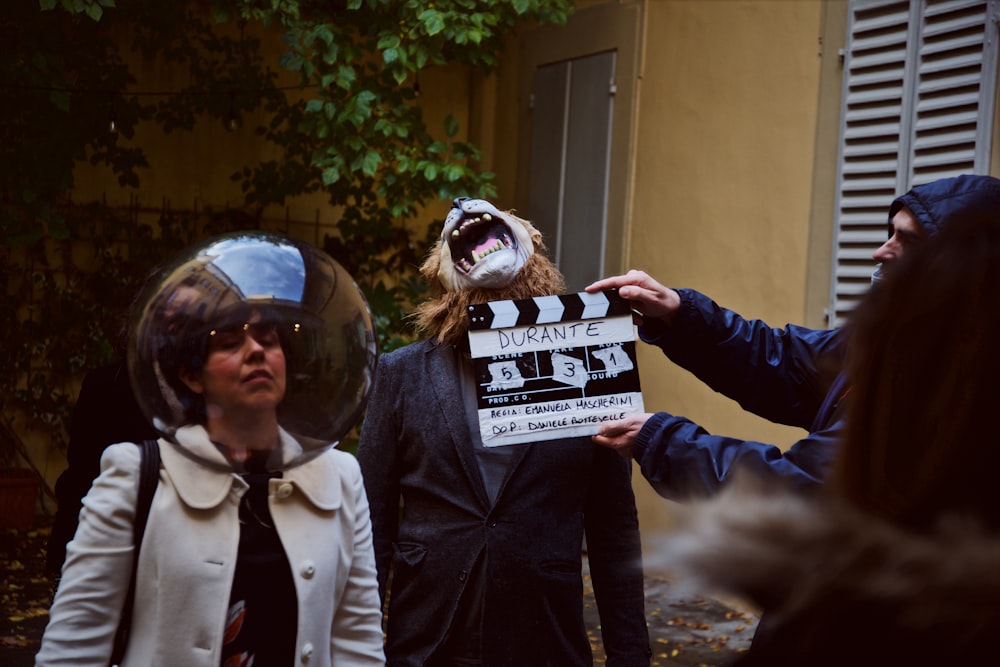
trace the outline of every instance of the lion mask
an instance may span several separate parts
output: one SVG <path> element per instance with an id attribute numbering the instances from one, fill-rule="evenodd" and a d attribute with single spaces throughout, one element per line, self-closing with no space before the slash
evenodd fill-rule
<path id="1" fill-rule="evenodd" d="M 414 317 L 417 330 L 422 336 L 436 338 L 440 343 L 455 344 L 461 342 L 467 332 L 468 305 L 498 300 L 513 300 L 560 293 L 565 289 L 564 277 L 547 257 L 541 233 L 531 223 L 508 212 L 501 212 L 490 202 L 480 199 L 459 198 L 455 200 L 444 222 L 442 233 L 421 266 L 421 273 L 430 285 L 432 297 L 417 307 Z"/>

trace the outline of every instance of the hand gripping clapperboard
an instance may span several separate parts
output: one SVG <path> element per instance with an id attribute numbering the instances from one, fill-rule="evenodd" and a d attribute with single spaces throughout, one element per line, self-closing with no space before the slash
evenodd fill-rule
<path id="1" fill-rule="evenodd" d="M 469 306 L 469 338 L 472 361 L 476 375 L 479 421 L 483 445 L 489 447 L 596 434 L 601 423 L 644 411 L 635 352 L 635 334 L 630 306 L 614 289 L 602 292 L 544 296 L 527 299 L 496 301 Z"/>

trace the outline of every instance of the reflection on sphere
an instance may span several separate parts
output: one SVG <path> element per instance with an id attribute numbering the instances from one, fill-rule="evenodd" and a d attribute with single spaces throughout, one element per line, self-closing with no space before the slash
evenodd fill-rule
<path id="1" fill-rule="evenodd" d="M 206 409 L 204 402 L 177 378 L 186 371 L 201 369 L 210 337 L 222 331 L 256 331 L 262 322 L 276 331 L 286 358 L 286 391 L 278 409 L 279 424 L 299 441 L 304 453 L 296 460 L 282 462 L 282 468 L 300 463 L 338 443 L 359 420 L 372 383 L 377 359 L 377 346 L 373 320 L 366 300 L 350 274 L 326 254 L 302 242 L 277 234 L 249 230 L 215 237 L 182 253 L 160 272 L 143 291 L 131 329 L 128 356 L 130 375 L 139 405 L 150 420 L 168 438 L 181 426 L 201 422 Z"/>

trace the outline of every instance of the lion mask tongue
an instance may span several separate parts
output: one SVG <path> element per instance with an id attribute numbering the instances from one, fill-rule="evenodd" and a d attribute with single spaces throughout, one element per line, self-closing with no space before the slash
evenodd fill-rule
<path id="1" fill-rule="evenodd" d="M 455 200 L 445 220 L 441 238 L 441 260 L 438 278 L 446 291 L 458 291 L 478 288 L 497 289 L 509 285 L 535 250 L 527 228 L 500 212 L 492 203 L 479 199 L 460 198 Z"/>

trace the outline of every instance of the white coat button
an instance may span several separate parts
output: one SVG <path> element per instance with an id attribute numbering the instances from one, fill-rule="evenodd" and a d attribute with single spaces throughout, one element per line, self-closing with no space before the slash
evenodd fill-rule
<path id="1" fill-rule="evenodd" d="M 315 573 L 315 564 L 311 561 L 306 561 L 301 565 L 300 573 L 304 578 L 308 579 L 312 578 Z"/>
<path id="2" fill-rule="evenodd" d="M 289 497 L 292 493 L 292 485 L 289 483 L 283 483 L 278 487 L 277 492 L 277 497 L 280 499 L 284 499 Z"/>
<path id="3" fill-rule="evenodd" d="M 301 658 L 302 662 L 308 662 L 313 655 L 314 649 L 312 643 L 306 642 L 302 647 L 301 654 Z"/>

